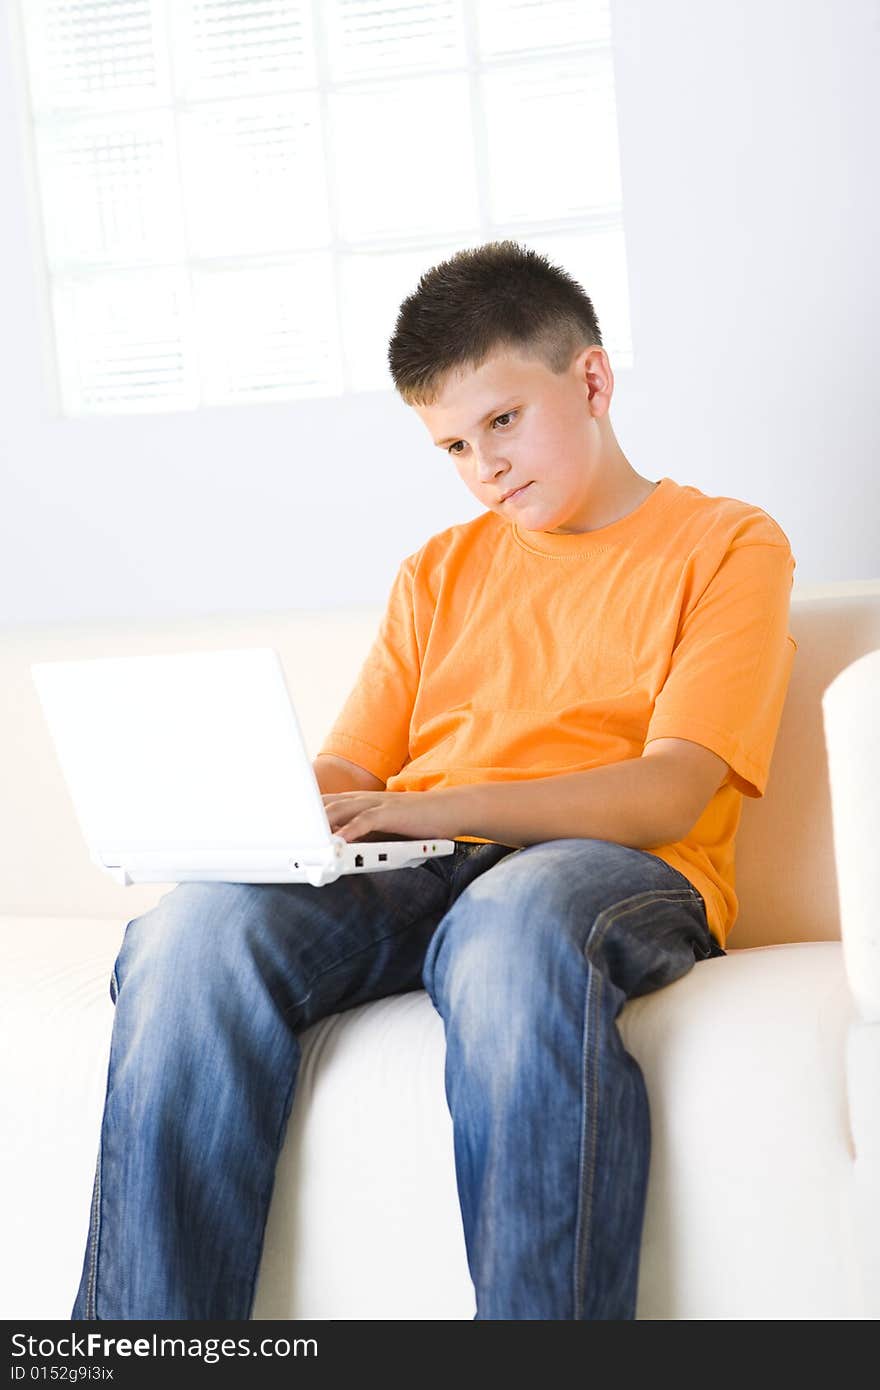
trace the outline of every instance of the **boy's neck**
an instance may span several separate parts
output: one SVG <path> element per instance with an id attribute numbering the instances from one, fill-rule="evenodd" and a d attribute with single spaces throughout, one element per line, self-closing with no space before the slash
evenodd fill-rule
<path id="1" fill-rule="evenodd" d="M 603 429 L 604 447 L 601 462 L 594 473 L 587 500 L 578 517 L 565 526 L 553 529 L 549 534 L 580 534 L 603 528 L 620 520 L 640 506 L 659 484 L 637 474 L 621 450 L 606 416 Z"/>

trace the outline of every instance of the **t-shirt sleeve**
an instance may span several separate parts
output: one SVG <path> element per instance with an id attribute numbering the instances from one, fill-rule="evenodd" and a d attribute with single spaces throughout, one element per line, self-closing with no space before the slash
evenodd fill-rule
<path id="1" fill-rule="evenodd" d="M 746 796 L 763 797 L 797 647 L 788 629 L 795 559 L 787 542 L 735 541 L 680 626 L 666 679 L 656 699 L 644 743 L 660 737 L 678 737 L 697 742 L 718 754 L 731 766 L 727 781 Z"/>
<path id="2" fill-rule="evenodd" d="M 413 601 L 413 574 L 417 553 L 402 560 L 394 579 L 379 628 L 354 685 L 317 754 L 336 755 L 355 763 L 383 781 L 400 771 L 408 757 L 410 723 L 418 687 L 420 664 L 415 628 Z"/>

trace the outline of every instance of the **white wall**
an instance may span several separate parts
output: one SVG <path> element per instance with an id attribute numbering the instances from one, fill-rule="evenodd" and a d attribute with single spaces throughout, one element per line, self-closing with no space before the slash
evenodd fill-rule
<path id="1" fill-rule="evenodd" d="M 621 444 L 637 471 L 753 502 L 771 512 L 790 536 L 797 560 L 796 585 L 880 576 L 878 410 L 869 387 L 869 364 L 878 357 L 878 208 L 875 135 L 880 127 L 880 22 L 876 0 L 663 0 L 612 0 L 635 367 L 618 373 L 612 417 Z M 0 372 L 0 624 L 281 609 L 351 602 L 382 603 L 399 559 L 436 530 L 478 514 L 476 504 L 415 416 L 391 391 L 327 400 L 112 419 L 57 419 L 46 375 L 40 283 L 28 204 L 22 118 L 9 31 L 0 25 Z M 586 131 L 562 133 L 558 158 L 575 160 Z"/>

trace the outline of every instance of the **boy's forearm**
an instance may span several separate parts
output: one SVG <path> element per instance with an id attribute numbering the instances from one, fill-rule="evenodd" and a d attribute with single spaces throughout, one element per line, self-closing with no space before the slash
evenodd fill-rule
<path id="1" fill-rule="evenodd" d="M 676 788 L 664 759 L 639 757 L 578 772 L 510 782 L 485 782 L 444 789 L 458 801 L 455 817 L 459 835 L 479 836 L 520 847 L 551 839 L 572 837 L 605 839 L 637 849 L 650 849 L 681 840 L 691 827 L 684 826 Z"/>

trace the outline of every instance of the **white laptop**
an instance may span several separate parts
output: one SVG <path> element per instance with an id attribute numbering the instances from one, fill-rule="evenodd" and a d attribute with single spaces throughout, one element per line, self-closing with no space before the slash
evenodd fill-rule
<path id="1" fill-rule="evenodd" d="M 32 663 L 31 672 L 83 834 L 94 863 L 121 884 L 212 880 L 255 883 L 306 881 L 318 887 L 346 874 L 403 868 L 454 852 L 455 840 L 440 838 L 414 840 L 379 831 L 353 843 L 332 832 L 277 652 L 272 648 L 251 648 Z"/>

